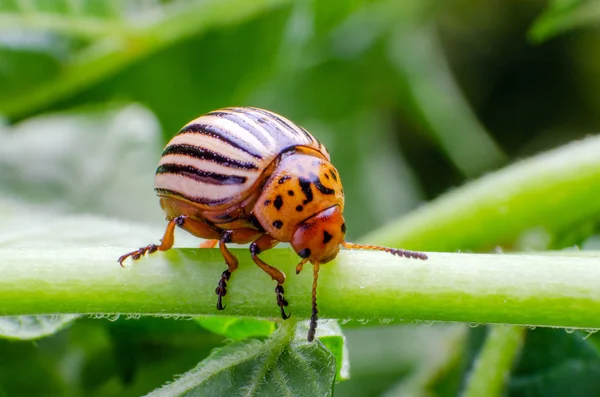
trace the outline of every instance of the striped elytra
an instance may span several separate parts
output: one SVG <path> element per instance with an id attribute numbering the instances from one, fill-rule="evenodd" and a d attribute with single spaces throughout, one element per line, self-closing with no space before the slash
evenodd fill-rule
<path id="1" fill-rule="evenodd" d="M 313 263 L 312 312 L 308 340 L 314 340 L 318 316 L 316 297 L 318 273 L 321 265 L 329 262 L 336 257 L 341 247 L 380 250 L 396 255 L 422 259 L 427 259 L 426 254 L 378 246 L 353 244 L 345 241 L 346 225 L 343 217 L 344 197 L 340 175 L 330 161 L 330 155 L 322 144 L 303 128 L 270 111 L 251 107 L 233 107 L 213 111 L 186 124 L 164 149 L 156 171 L 155 189 L 168 221 L 166 230 L 160 245 L 151 244 L 119 257 L 120 265 L 128 256 L 138 260 L 143 254 L 171 249 L 174 241 L 174 229 L 178 226 L 198 237 L 209 240 L 201 245 L 210 249 L 218 244 L 228 267 L 222 274 L 216 289 L 218 310 L 224 310 L 223 299 L 227 292 L 227 283 L 238 265 L 237 259 L 227 248 L 228 243 L 249 244 L 253 261 L 278 283 L 275 288 L 276 301 L 283 319 L 289 318 L 284 309 L 289 304 L 284 296 L 285 273 L 261 260 L 259 254 L 283 241 L 289 243 L 301 259 L 295 270 L 298 274 L 307 262 Z"/>

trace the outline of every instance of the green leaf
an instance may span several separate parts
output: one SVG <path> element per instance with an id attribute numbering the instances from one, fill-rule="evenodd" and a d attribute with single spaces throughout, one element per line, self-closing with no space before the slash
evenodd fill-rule
<path id="1" fill-rule="evenodd" d="M 350 366 L 349 353 L 346 338 L 338 322 L 334 320 L 326 320 L 319 323 L 318 328 L 317 339 L 335 356 L 337 370 L 336 377 L 336 381 L 346 380 L 350 378 Z M 309 323 L 305 321 L 298 324 L 297 333 L 301 335 L 308 333 Z"/>
<path id="2" fill-rule="evenodd" d="M 153 219 L 157 221 L 161 220 L 160 209 L 153 191 L 153 172 L 160 153 L 161 141 L 160 128 L 156 119 L 148 110 L 138 105 L 130 105 L 119 108 L 99 110 L 88 109 L 73 113 L 62 113 L 35 117 L 11 127 L 0 126 L 0 184 L 0 197 L 11 197 L 46 206 L 46 213 L 67 212 L 99 213 L 124 219 L 143 221 Z M 20 224 L 26 226 L 36 225 L 24 224 L 21 219 Z M 48 233 L 46 237 L 53 237 L 53 233 Z M 23 215 L 12 212 L 13 216 Z"/>
<path id="3" fill-rule="evenodd" d="M 0 112 L 11 117 L 20 117 L 74 94 L 115 74 L 136 61 L 187 38 L 199 35 L 213 28 L 242 22 L 284 4 L 286 0 L 260 0 L 256 1 L 234 0 L 211 0 L 202 2 L 194 1 L 149 2 L 136 2 L 132 8 L 128 3 L 110 2 L 110 7 L 71 10 L 66 7 L 46 12 L 35 6 L 15 12 L 11 10 L 3 13 L 0 8 L 0 26 L 27 31 L 33 28 L 66 36 L 70 39 L 76 38 L 85 43 L 72 51 L 68 51 L 50 77 L 45 73 L 45 78 L 32 81 L 21 75 L 21 79 L 29 83 L 26 90 L 22 85 L 18 91 L 4 92 L 0 100 Z"/>
<path id="4" fill-rule="evenodd" d="M 510 396 L 517 397 L 533 396 L 556 397 L 568 396 L 573 397 L 588 397 L 600 395 L 600 354 L 593 344 L 585 339 L 585 333 L 568 331 L 560 329 L 537 329 L 533 331 L 529 331 L 526 338 L 526 344 L 521 354 L 521 358 L 512 374 L 509 384 Z"/>
<path id="5" fill-rule="evenodd" d="M 71 324 L 80 315 L 71 314 L 64 314 L 62 315 L 30 316 L 12 316 L 0 317 L 0 338 L 14 339 L 19 340 L 32 340 L 42 338 L 57 332 Z"/>
<path id="6" fill-rule="evenodd" d="M 195 368 L 169 384 L 152 392 L 147 396 L 207 396 L 211 395 L 248 396 L 278 395 L 289 396 L 331 396 L 336 371 L 335 357 L 318 341 L 312 343 L 306 342 L 306 333 L 295 333 L 295 325 L 289 320 L 282 324 L 270 338 L 265 340 L 247 340 L 233 343 L 222 348 L 214 350 L 208 358 L 203 361 Z"/>
<path id="7" fill-rule="evenodd" d="M 225 336 L 234 340 L 241 340 L 249 337 L 264 336 L 268 336 L 272 334 L 275 329 L 275 323 L 271 321 L 251 318 L 239 317 L 207 316 L 195 318 L 195 321 L 203 327 L 214 333 Z"/>
<path id="8" fill-rule="evenodd" d="M 546 10 L 535 20 L 528 33 L 529 39 L 535 43 L 541 43 L 550 39 L 558 35 L 573 29 L 586 26 L 592 26 L 596 27 L 600 26 L 600 2 L 593 0 L 553 0 Z"/>
<path id="9" fill-rule="evenodd" d="M 49 252 L 60 247 L 67 250 L 79 247 L 88 247 L 103 244 L 109 246 L 116 246 L 125 245 L 132 246 L 140 244 L 140 239 L 153 240 L 165 230 L 161 227 L 154 227 L 91 215 L 57 213 L 54 207 L 49 206 L 27 204 L 0 197 L 0 222 L 3 227 L 0 231 L 0 247 L 6 248 L 17 249 L 36 247 L 42 252 Z"/>

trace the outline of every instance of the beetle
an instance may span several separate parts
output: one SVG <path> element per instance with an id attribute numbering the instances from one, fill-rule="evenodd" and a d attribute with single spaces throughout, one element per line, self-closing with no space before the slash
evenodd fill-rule
<path id="1" fill-rule="evenodd" d="M 218 310 L 224 310 L 223 299 L 227 292 L 227 284 L 239 261 L 227 248 L 228 243 L 249 244 L 252 260 L 276 282 L 276 302 L 284 320 L 289 317 L 284 310 L 288 303 L 284 296 L 285 273 L 261 260 L 259 254 L 282 242 L 289 243 L 301 260 L 295 268 L 298 275 L 309 261 L 313 266 L 312 311 L 308 336 L 308 342 L 314 341 L 318 317 L 316 296 L 319 267 L 337 257 L 340 248 L 377 250 L 408 258 L 427 259 L 427 254 L 380 246 L 345 242 L 346 226 L 343 215 L 344 195 L 340 175 L 330 161 L 330 155 L 325 147 L 306 130 L 276 113 L 253 107 L 229 107 L 210 112 L 186 124 L 164 149 L 155 175 L 155 190 L 168 221 L 165 233 L 159 245 L 151 244 L 121 256 L 118 261 L 122 267 L 126 258 L 138 259 L 146 254 L 170 249 L 173 245 L 175 228 L 179 227 L 200 238 L 208 239 L 200 246 L 210 248 L 218 245 L 228 267 L 222 274 L 216 289 Z"/>

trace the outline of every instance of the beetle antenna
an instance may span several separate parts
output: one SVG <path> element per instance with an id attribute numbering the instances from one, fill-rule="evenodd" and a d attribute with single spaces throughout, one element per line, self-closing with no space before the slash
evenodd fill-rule
<path id="1" fill-rule="evenodd" d="M 309 259 L 307 258 L 305 259 L 303 259 L 296 267 L 296 274 L 298 274 L 302 271 L 303 267 L 304 264 L 308 262 Z"/>
<path id="2" fill-rule="evenodd" d="M 350 242 L 343 241 L 341 245 L 348 249 L 355 249 L 374 250 L 387 252 L 393 255 L 402 256 L 407 258 L 411 258 L 425 260 L 429 257 L 424 253 L 415 251 L 411 251 L 386 247 L 382 246 L 366 244 L 348 243 Z"/>
<path id="3" fill-rule="evenodd" d="M 316 297 L 318 276 L 320 265 L 317 263 L 313 265 L 313 272 L 314 276 L 312 290 L 312 312 L 311 316 L 310 325 L 307 338 L 308 342 L 312 342 L 314 339 L 317 327 L 318 313 Z"/>

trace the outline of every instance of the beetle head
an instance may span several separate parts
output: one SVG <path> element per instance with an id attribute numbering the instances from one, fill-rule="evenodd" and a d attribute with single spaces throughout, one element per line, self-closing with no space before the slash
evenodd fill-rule
<path id="1" fill-rule="evenodd" d="M 346 227 L 342 213 L 339 205 L 334 205 L 303 221 L 296 229 L 291 240 L 291 244 L 298 255 L 307 261 L 320 264 L 329 262 L 335 258 L 340 250 L 340 246 L 344 239 L 346 231 Z"/>

